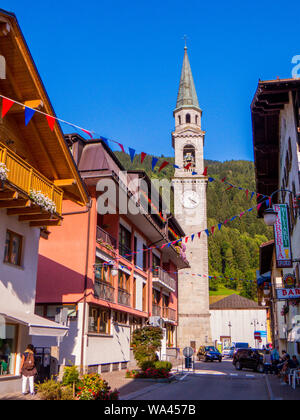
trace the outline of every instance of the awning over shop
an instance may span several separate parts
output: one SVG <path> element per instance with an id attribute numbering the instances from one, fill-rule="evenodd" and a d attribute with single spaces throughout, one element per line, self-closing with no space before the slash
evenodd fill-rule
<path id="1" fill-rule="evenodd" d="M 271 273 L 270 271 L 265 273 L 264 273 L 257 277 L 257 285 L 260 286 L 265 283 L 271 283 Z"/>
<path id="2" fill-rule="evenodd" d="M 3 317 L 13 322 L 17 322 L 18 324 L 27 325 L 29 328 L 29 335 L 36 336 L 62 337 L 64 337 L 68 331 L 69 328 L 65 326 L 49 320 L 29 312 L 20 313 L 8 311 L 4 312 L 6 313 L 0 312 L 0 318 Z M 1 318 L 0 321 L 1 324 Z"/>

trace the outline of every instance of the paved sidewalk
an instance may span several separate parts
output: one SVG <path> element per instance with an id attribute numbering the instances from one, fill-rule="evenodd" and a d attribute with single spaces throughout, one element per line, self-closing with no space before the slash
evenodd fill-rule
<path id="1" fill-rule="evenodd" d="M 105 373 L 101 374 L 102 378 L 106 380 L 109 384 L 112 390 L 116 388 L 119 392 L 121 397 L 141 390 L 148 387 L 153 384 L 146 382 L 145 383 L 129 378 L 125 378 L 126 370 L 113 372 Z"/>
<path id="2" fill-rule="evenodd" d="M 270 399 L 273 400 L 296 400 L 300 401 L 300 388 L 298 385 L 295 390 L 289 385 L 286 385 L 282 384 L 282 379 L 279 379 L 277 376 L 273 375 L 265 375 L 267 385 L 269 393 Z"/>

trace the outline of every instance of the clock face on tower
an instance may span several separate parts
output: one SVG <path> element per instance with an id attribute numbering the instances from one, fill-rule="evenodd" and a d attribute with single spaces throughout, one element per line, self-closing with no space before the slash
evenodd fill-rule
<path id="1" fill-rule="evenodd" d="M 193 209 L 197 207 L 199 207 L 198 206 L 200 202 L 200 198 L 198 194 L 195 191 L 191 190 L 187 190 L 189 191 L 185 191 L 182 195 L 181 200 L 183 206 L 188 209 Z"/>

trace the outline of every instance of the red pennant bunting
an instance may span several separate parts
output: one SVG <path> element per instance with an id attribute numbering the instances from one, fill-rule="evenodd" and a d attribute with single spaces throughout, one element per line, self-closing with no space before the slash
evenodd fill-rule
<path id="1" fill-rule="evenodd" d="M 90 131 L 83 129 L 82 130 L 82 131 L 89 135 L 90 138 L 93 139 L 93 137 Z"/>
<path id="2" fill-rule="evenodd" d="M 207 167 L 204 169 L 203 176 L 207 176 L 208 172 L 208 167 Z"/>
<path id="3" fill-rule="evenodd" d="M 247 188 L 246 191 L 246 198 L 248 199 L 249 190 Z"/>
<path id="4" fill-rule="evenodd" d="M 245 213 L 246 212 L 242 212 L 239 216 L 241 218 Z"/>
<path id="5" fill-rule="evenodd" d="M 160 167 L 159 170 L 159 172 L 167 166 L 169 165 L 169 162 L 165 161 L 164 161 Z"/>
<path id="6" fill-rule="evenodd" d="M 187 243 L 189 238 L 188 235 L 185 239 L 185 243 Z"/>
<path id="7" fill-rule="evenodd" d="M 226 178 L 225 176 L 221 181 L 223 184 L 225 182 Z"/>
<path id="8" fill-rule="evenodd" d="M 124 148 L 122 144 L 118 143 L 118 144 L 120 147 L 123 153 L 125 153 L 125 152 Z"/>
<path id="9" fill-rule="evenodd" d="M 198 232 L 198 237 L 200 240 L 201 234 L 202 232 Z"/>
<path id="10" fill-rule="evenodd" d="M 212 235 L 213 235 L 215 230 L 215 226 L 214 225 L 211 229 Z"/>
<path id="11" fill-rule="evenodd" d="M 147 154 L 143 152 L 141 154 L 141 162 L 142 164 Z"/>
<path id="12" fill-rule="evenodd" d="M 225 226 L 228 221 L 227 218 L 223 223 Z"/>
<path id="13" fill-rule="evenodd" d="M 46 118 L 51 131 L 53 131 L 55 123 L 55 118 L 49 115 L 46 115 Z"/>
<path id="14" fill-rule="evenodd" d="M 233 186 L 231 186 L 227 188 L 226 191 L 227 191 L 233 188 Z"/>
<path id="15" fill-rule="evenodd" d="M 2 101 L 2 118 L 4 118 L 4 117 L 7 113 L 14 103 L 15 102 L 9 99 L 3 98 Z"/>
<path id="16" fill-rule="evenodd" d="M 261 203 L 257 205 L 257 210 L 258 212 L 263 203 Z"/>
<path id="17" fill-rule="evenodd" d="M 184 167 L 184 169 L 189 170 L 192 164 L 190 163 Z"/>

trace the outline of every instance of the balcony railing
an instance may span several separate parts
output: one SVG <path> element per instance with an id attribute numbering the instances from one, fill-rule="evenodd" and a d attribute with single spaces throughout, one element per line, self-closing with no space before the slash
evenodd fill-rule
<path id="1" fill-rule="evenodd" d="M 156 267 L 153 271 L 153 282 L 158 282 L 163 286 L 169 290 L 175 292 L 176 288 L 176 281 L 166 272 L 160 267 Z"/>
<path id="2" fill-rule="evenodd" d="M 105 300 L 110 302 L 114 302 L 115 301 L 114 296 L 114 287 L 108 283 L 103 282 L 101 281 L 97 281 L 96 279 L 94 287 L 94 294 L 96 298 Z"/>
<path id="3" fill-rule="evenodd" d="M 97 226 L 96 237 L 97 242 L 101 244 L 102 242 L 104 246 L 108 246 L 112 251 L 115 251 L 117 244 L 117 240 L 107 232 L 101 228 L 102 227 Z"/>
<path id="4" fill-rule="evenodd" d="M 176 311 L 174 309 L 167 307 L 163 307 L 163 316 L 161 316 L 165 319 L 169 319 L 168 320 L 176 322 L 177 320 Z"/>
<path id="5" fill-rule="evenodd" d="M 161 317 L 162 311 L 161 312 L 161 307 L 158 305 L 153 303 L 152 306 L 152 316 L 157 316 Z"/>
<path id="6" fill-rule="evenodd" d="M 56 207 L 56 213 L 61 216 L 62 210 L 63 191 L 55 185 L 21 158 L 15 153 L 0 143 L 0 163 L 4 163 L 8 169 L 7 178 L 8 182 L 29 196 L 31 191 L 39 191 L 54 202 Z"/>
<path id="7" fill-rule="evenodd" d="M 118 291 L 118 303 L 122 305 L 124 305 L 130 307 L 130 300 L 131 294 L 126 291 L 122 289 L 119 288 Z"/>
<path id="8" fill-rule="evenodd" d="M 119 254 L 125 258 L 129 261 L 133 260 L 132 259 L 132 253 L 131 249 L 124 245 L 120 244 L 119 245 Z"/>

